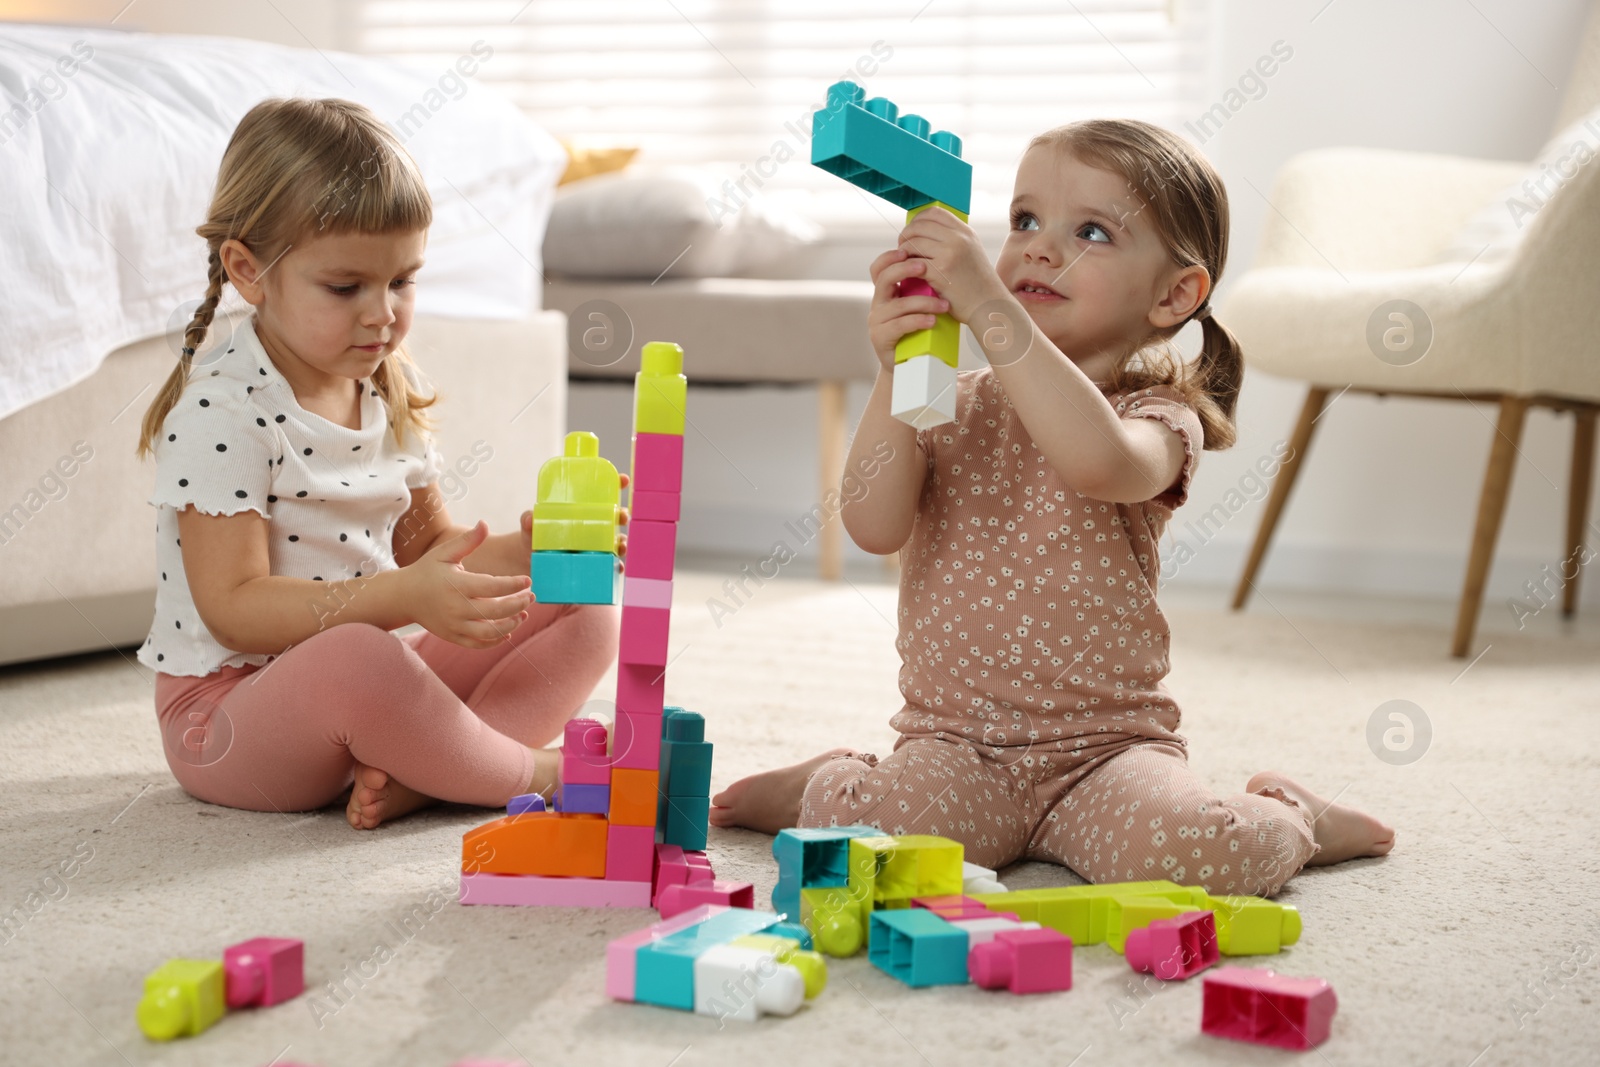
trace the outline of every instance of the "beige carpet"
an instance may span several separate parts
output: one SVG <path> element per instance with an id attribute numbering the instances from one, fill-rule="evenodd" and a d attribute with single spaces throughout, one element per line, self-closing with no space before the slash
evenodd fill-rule
<path id="1" fill-rule="evenodd" d="M 829 988 L 796 1017 L 746 1026 L 604 999 L 603 945 L 650 920 L 646 912 L 464 908 L 453 902 L 460 836 L 486 813 L 441 808 L 367 834 L 350 831 L 338 811 L 292 817 L 236 812 L 192 801 L 170 779 L 157 744 L 148 674 L 117 652 L 48 665 L 0 672 L 1 878 L 0 1060 L 7 1064 L 201 1064 L 446 1065 L 471 1054 L 533 1064 L 601 1061 L 655 1066 L 755 1062 L 776 1054 L 821 1064 L 1018 1062 L 1063 1065 L 1282 1062 L 1289 1054 L 1201 1037 L 1199 980 L 1148 990 L 1107 947 L 1080 949 L 1071 993 L 1022 999 L 965 986 L 915 992 L 858 960 L 831 962 Z M 1400 840 L 1393 857 L 1308 872 L 1283 894 L 1304 912 L 1305 936 L 1291 951 L 1259 963 L 1331 981 L 1341 1001 L 1331 1040 L 1304 1063 L 1454 1065 L 1593 1063 L 1600 1059 L 1600 855 L 1593 826 L 1600 772 L 1600 644 L 1587 635 L 1491 633 L 1492 650 L 1462 675 L 1440 627 L 1279 615 L 1261 603 L 1242 617 L 1203 607 L 1171 607 L 1176 690 L 1198 768 L 1230 790 L 1254 770 L 1276 765 L 1395 822 Z M 839 743 L 886 749 L 895 694 L 892 588 L 782 579 L 715 626 L 705 603 L 724 575 L 681 576 L 668 696 L 705 714 L 718 753 L 713 784 Z M 213 956 L 226 944 L 263 933 L 304 938 L 311 993 L 294 1003 L 226 1018 L 203 1037 L 165 1047 L 145 1042 L 132 1017 L 143 975 L 169 956 Z M 1372 710 L 1399 697 L 1423 707 L 1434 731 L 1426 757 L 1406 767 L 1380 761 L 1365 739 Z M 764 836 L 713 831 L 710 849 L 720 877 L 754 881 L 763 902 L 776 875 Z M 1059 868 L 1028 864 L 1004 873 L 1013 888 L 1077 880 Z M 326 996 L 330 980 L 346 987 L 343 1006 Z"/>

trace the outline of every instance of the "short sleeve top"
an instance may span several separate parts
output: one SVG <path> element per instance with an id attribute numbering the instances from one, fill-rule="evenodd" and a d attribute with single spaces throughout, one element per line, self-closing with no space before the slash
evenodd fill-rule
<path id="1" fill-rule="evenodd" d="M 958 374 L 956 419 L 918 433 L 928 469 L 912 532 L 903 554 L 899 614 L 900 685 L 905 706 L 892 723 L 903 735 L 955 735 L 985 747 L 1046 744 L 1100 759 L 1138 741 L 1156 739 L 1181 744 L 1178 706 L 1161 682 L 1169 669 L 1169 628 L 1156 600 L 1160 566 L 1158 543 L 1168 517 L 1183 503 L 1204 438 L 1198 414 L 1170 386 L 1104 395 L 1121 418 L 1156 418 L 1177 434 L 1185 449 L 1181 471 L 1171 487 L 1143 503 L 1110 503 L 1079 494 L 1046 462 L 990 368 Z"/>
<path id="2" fill-rule="evenodd" d="M 195 369 L 180 398 L 167 415 L 155 441 L 156 480 L 149 502 L 157 508 L 157 598 L 152 630 L 137 655 L 143 664 L 168 675 L 201 676 L 225 666 L 261 665 L 272 656 L 236 652 L 216 642 L 199 617 L 184 571 L 176 514 L 189 506 L 207 515 L 231 515 L 253 510 L 267 519 L 270 574 L 331 582 L 396 568 L 392 544 L 394 526 L 411 507 L 410 491 L 435 482 L 443 463 L 429 436 L 408 430 L 405 447 L 397 446 L 388 424 L 389 409 L 370 380 L 361 379 L 360 429 L 347 429 L 299 406 L 291 387 L 262 347 L 252 320 L 243 324 L 215 358 Z"/>

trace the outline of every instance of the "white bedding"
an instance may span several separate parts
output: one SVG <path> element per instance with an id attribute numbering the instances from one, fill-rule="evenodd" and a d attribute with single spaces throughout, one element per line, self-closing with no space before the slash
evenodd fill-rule
<path id="1" fill-rule="evenodd" d="M 122 345 L 168 332 L 176 314 L 204 294 L 206 249 L 194 229 L 204 218 L 223 150 L 238 119 L 261 99 L 277 96 L 341 97 L 364 103 L 395 129 L 422 169 L 434 199 L 434 221 L 417 295 L 418 313 L 473 318 L 522 318 L 538 307 L 541 243 L 556 183 L 567 161 L 559 143 L 473 74 L 494 56 L 483 46 L 456 66 L 428 71 L 384 59 L 223 38 L 132 33 L 86 27 L 0 24 L 0 292 L 0 418 L 89 376 L 107 355 Z M 226 288 L 223 306 L 238 298 Z"/>

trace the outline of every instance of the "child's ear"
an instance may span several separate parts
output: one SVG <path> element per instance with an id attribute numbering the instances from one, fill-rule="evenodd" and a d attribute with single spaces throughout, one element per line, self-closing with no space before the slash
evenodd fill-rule
<path id="1" fill-rule="evenodd" d="M 252 306 L 260 306 L 264 301 L 263 266 L 246 245 L 236 239 L 228 239 L 219 247 L 219 255 L 228 280 L 244 300 Z"/>
<path id="2" fill-rule="evenodd" d="M 1158 299 L 1150 314 L 1150 321 L 1158 329 L 1180 324 L 1187 320 L 1207 298 L 1210 292 L 1211 284 L 1208 271 L 1198 264 L 1176 270 L 1170 277 L 1167 289 Z"/>

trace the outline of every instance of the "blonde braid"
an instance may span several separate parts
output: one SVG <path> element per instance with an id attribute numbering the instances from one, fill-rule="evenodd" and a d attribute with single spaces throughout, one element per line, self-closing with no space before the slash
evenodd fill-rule
<path id="1" fill-rule="evenodd" d="M 183 335 L 184 342 L 178 364 L 173 370 L 143 418 L 140 438 L 136 451 L 138 457 L 143 458 L 152 452 L 152 443 L 160 432 L 166 416 L 177 403 L 190 377 L 196 352 L 206 336 L 215 314 L 227 276 L 219 254 L 220 239 L 215 239 L 208 258 L 208 283 L 205 296 L 195 311 Z"/>

